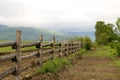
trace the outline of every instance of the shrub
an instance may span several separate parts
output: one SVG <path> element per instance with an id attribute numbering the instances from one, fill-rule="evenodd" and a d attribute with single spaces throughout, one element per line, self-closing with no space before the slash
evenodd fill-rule
<path id="1" fill-rule="evenodd" d="M 90 38 L 86 36 L 84 37 L 84 41 L 83 45 L 86 50 L 90 50 L 92 46 L 92 42 Z"/>
<path id="2" fill-rule="evenodd" d="M 85 36 L 86 37 L 80 37 L 79 40 L 80 40 L 82 45 L 80 46 L 83 48 L 87 50 L 90 50 L 92 46 L 92 41 L 89 37 Z"/>
<path id="3" fill-rule="evenodd" d="M 110 44 L 111 48 L 115 49 L 116 50 L 119 57 L 120 57 L 120 43 L 117 41 L 115 41 Z"/>
<path id="4" fill-rule="evenodd" d="M 38 69 L 36 73 L 40 73 L 51 72 L 56 72 L 60 70 L 61 70 L 62 67 L 66 65 L 69 65 L 70 63 L 67 59 L 61 58 L 56 58 L 56 59 L 48 61 L 44 64 L 43 64 L 42 68 Z"/>
<path id="5" fill-rule="evenodd" d="M 115 48 L 117 52 L 119 57 L 120 57 L 120 44 L 116 44 L 116 47 Z"/>

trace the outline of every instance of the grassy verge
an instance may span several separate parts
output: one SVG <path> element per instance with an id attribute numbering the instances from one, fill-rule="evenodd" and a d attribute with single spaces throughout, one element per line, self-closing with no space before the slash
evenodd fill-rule
<path id="1" fill-rule="evenodd" d="M 95 54 L 91 54 L 89 55 L 96 56 L 105 57 L 109 57 L 114 58 L 112 57 L 117 57 L 118 55 L 116 51 L 116 50 L 113 49 L 109 46 L 99 46 L 101 47 L 97 47 L 96 51 L 91 51 Z"/>
<path id="2" fill-rule="evenodd" d="M 77 52 L 73 54 L 71 54 L 64 58 L 65 57 L 61 58 L 55 58 L 54 60 L 50 60 L 43 64 L 41 68 L 39 68 L 34 72 L 30 74 L 26 75 L 25 76 L 23 80 L 27 80 L 33 76 L 40 74 L 46 73 L 49 72 L 54 72 L 52 73 L 60 71 L 64 66 L 68 66 L 72 64 L 71 63 L 70 60 L 74 58 L 76 58 L 74 57 L 79 55 L 82 56 L 82 54 L 86 53 L 86 50 L 84 49 L 82 49 Z"/>
<path id="3" fill-rule="evenodd" d="M 81 55 L 87 51 L 83 49 L 81 49 L 81 50 L 73 54 L 71 54 L 66 58 L 57 58 L 53 60 L 49 60 L 48 62 L 44 63 L 42 67 L 37 70 L 35 74 L 43 73 L 50 72 L 56 72 L 62 69 L 64 65 L 65 66 L 70 65 L 71 64 L 70 59 L 72 59 L 77 55 Z"/>
<path id="4" fill-rule="evenodd" d="M 120 60 L 117 60 L 113 61 L 113 66 L 116 66 L 120 67 Z"/>
<path id="5" fill-rule="evenodd" d="M 95 56 L 106 57 L 114 59 L 113 60 L 112 64 L 111 62 L 110 65 L 120 67 L 120 60 L 118 56 L 119 55 L 115 49 L 110 47 L 111 46 L 100 46 L 98 47 L 97 45 L 96 50 L 97 51 L 92 51 L 90 52 L 95 54 L 91 54 L 89 55 Z M 88 53 L 89 53 L 89 52 L 88 51 Z"/>
<path id="6" fill-rule="evenodd" d="M 69 65 L 70 65 L 70 63 L 67 59 L 63 58 L 57 58 L 53 60 L 51 60 L 49 61 L 44 64 L 43 64 L 42 68 L 38 69 L 37 72 L 37 73 L 41 73 L 52 72 L 56 72 L 62 69 L 62 66 Z"/>

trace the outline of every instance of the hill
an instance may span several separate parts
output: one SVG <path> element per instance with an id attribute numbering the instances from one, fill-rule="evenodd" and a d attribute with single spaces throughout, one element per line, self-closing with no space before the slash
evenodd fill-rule
<path id="1" fill-rule="evenodd" d="M 93 40 L 95 39 L 94 32 L 94 31 L 89 32 L 91 31 L 81 31 L 71 30 L 70 28 L 64 29 L 64 28 L 61 30 L 62 29 L 58 30 L 54 30 L 53 28 L 53 30 L 41 28 L 26 27 L 8 27 L 10 26 L 0 24 L 0 40 L 15 40 L 16 38 L 15 39 L 16 31 L 17 30 L 21 30 L 22 32 L 22 40 L 39 40 L 40 33 L 41 34 L 43 34 L 44 38 L 44 40 L 50 41 L 53 39 L 50 39 L 54 36 L 55 36 L 57 41 L 61 41 L 63 39 L 67 39 L 71 37 L 80 36 L 88 36 Z"/>
<path id="2" fill-rule="evenodd" d="M 48 41 L 51 41 L 52 36 L 55 36 L 57 40 L 61 39 L 62 38 L 66 38 L 67 35 L 64 34 L 60 32 L 49 30 L 48 30 L 41 28 L 26 27 L 8 27 L 10 26 L 0 24 L 0 40 L 15 40 L 16 38 L 15 39 L 16 31 L 17 30 L 21 30 L 22 32 L 22 40 L 39 40 L 40 33 L 41 34 L 45 35 L 44 36 L 44 39 Z"/>
<path id="3" fill-rule="evenodd" d="M 61 31 L 62 33 L 67 34 L 74 36 L 82 36 L 82 37 L 86 36 L 90 37 L 93 41 L 95 40 L 95 36 L 94 33 L 96 32 L 92 31 Z"/>

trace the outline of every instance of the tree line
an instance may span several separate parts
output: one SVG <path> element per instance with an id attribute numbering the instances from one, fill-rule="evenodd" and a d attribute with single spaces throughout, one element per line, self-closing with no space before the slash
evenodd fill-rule
<path id="1" fill-rule="evenodd" d="M 105 21 L 97 21 L 95 25 L 95 30 L 96 28 L 95 35 L 96 39 L 95 42 L 99 45 L 107 45 L 112 46 L 110 47 L 116 49 L 117 53 L 118 51 L 118 56 L 120 56 L 120 18 L 118 18 L 116 22 L 116 24 L 108 23 L 103 22 Z"/>

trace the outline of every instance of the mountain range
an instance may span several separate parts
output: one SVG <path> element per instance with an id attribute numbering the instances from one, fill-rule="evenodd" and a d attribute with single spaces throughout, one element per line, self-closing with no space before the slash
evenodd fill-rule
<path id="1" fill-rule="evenodd" d="M 16 38 L 16 30 L 21 30 L 22 32 L 22 40 L 39 40 L 39 36 L 42 34 L 44 36 L 44 40 L 51 41 L 53 36 L 55 36 L 57 40 L 62 39 L 60 38 L 65 38 L 67 35 L 63 33 L 55 31 L 45 29 L 41 28 L 26 27 L 8 27 L 10 26 L 0 24 L 0 40 L 15 40 Z"/>
<path id="2" fill-rule="evenodd" d="M 95 39 L 94 35 L 94 31 L 89 32 L 91 31 L 73 31 L 70 29 L 63 29 L 65 28 L 58 30 L 51 30 L 43 28 L 26 27 L 22 27 L 16 26 L 18 27 L 12 27 L 5 25 L 0 24 L 0 40 L 15 40 L 16 38 L 16 30 L 21 30 L 22 32 L 22 40 L 39 40 L 39 37 L 41 33 L 44 37 L 44 40 L 49 41 L 51 41 L 53 36 L 55 36 L 57 41 L 59 41 L 63 39 L 67 39 L 71 37 L 80 36 L 88 36 L 93 40 Z"/>

